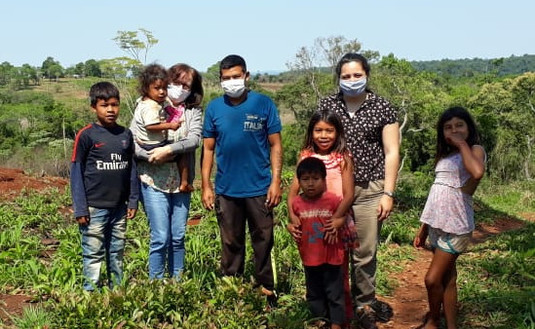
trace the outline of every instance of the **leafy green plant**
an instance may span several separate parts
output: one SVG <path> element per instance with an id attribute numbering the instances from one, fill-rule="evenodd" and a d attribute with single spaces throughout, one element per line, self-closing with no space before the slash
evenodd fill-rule
<path id="1" fill-rule="evenodd" d="M 23 309 L 23 313 L 21 317 L 12 317 L 11 319 L 17 328 L 22 329 L 44 329 L 49 327 L 50 323 L 49 319 L 49 315 L 43 308 L 39 307 L 30 306 Z"/>

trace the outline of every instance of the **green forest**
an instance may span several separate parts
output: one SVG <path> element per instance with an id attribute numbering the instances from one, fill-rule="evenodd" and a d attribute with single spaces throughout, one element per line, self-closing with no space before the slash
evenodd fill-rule
<path id="1" fill-rule="evenodd" d="M 257 74 L 252 76 L 251 88 L 268 93 L 276 102 L 285 123 L 285 160 L 288 165 L 294 164 L 300 144 L 296 142 L 319 98 L 336 91 L 332 70 L 338 58 L 346 51 L 361 51 L 373 62 L 370 81 L 371 89 L 389 100 L 398 108 L 402 139 L 403 170 L 413 172 L 429 170 L 434 148 L 434 126 L 439 114 L 448 106 L 459 105 L 468 108 L 478 122 L 485 148 L 489 154 L 488 174 L 503 180 L 532 179 L 535 161 L 531 151 L 535 134 L 535 55 L 484 60 L 480 59 L 442 60 L 422 62 L 410 62 L 391 54 L 381 57 L 378 52 L 363 50 L 357 40 L 347 40 L 343 37 L 317 38 L 315 46 L 302 48 L 288 65 L 289 70 L 276 75 Z M 150 31 L 140 30 L 149 34 L 147 43 L 135 44 L 133 32 L 118 32 L 117 44 L 131 56 L 101 60 L 89 59 L 66 69 L 51 57 L 44 59 L 40 68 L 26 64 L 16 67 L 7 62 L 0 63 L 0 165 L 13 166 L 55 175 L 67 176 L 64 159 L 69 159 L 69 149 L 77 130 L 92 120 L 86 97 L 89 86 L 96 81 L 111 80 L 119 86 L 122 94 L 122 123 L 127 125 L 131 118 L 136 91 L 136 73 L 141 65 L 142 51 L 148 52 L 151 39 Z M 218 62 L 203 73 L 205 92 L 204 104 L 221 93 L 218 83 Z M 311 59 L 314 52 L 321 52 L 328 61 L 315 63 Z M 48 160 L 36 163 L 32 157 Z"/>
<path id="2" fill-rule="evenodd" d="M 356 40 L 333 37 L 317 39 L 315 45 L 302 47 L 288 65 L 288 70 L 275 75 L 251 74 L 250 88 L 268 94 L 277 104 L 283 122 L 284 184 L 289 185 L 304 136 L 304 129 L 320 98 L 338 90 L 332 67 L 346 51 L 365 53 L 373 65 L 369 79 L 371 89 L 392 102 L 399 112 L 402 157 L 395 212 L 382 230 L 378 284 L 379 295 L 390 296 L 398 284 L 391 278 L 404 269 L 402 265 L 416 258 L 411 242 L 418 226 L 418 217 L 433 179 L 433 163 L 436 144 L 436 120 L 447 107 L 459 105 L 468 109 L 476 121 L 488 156 L 486 174 L 476 195 L 476 223 L 490 224 L 499 219 L 522 221 L 522 229 L 492 237 L 477 245 L 459 264 L 460 328 L 535 328 L 535 223 L 524 219 L 535 211 L 535 55 L 512 56 L 508 58 L 445 60 L 414 62 L 366 49 Z M 244 278 L 223 278 L 217 272 L 219 253 L 217 223 L 214 214 L 202 209 L 199 190 L 192 195 L 191 216 L 203 217 L 200 225 L 189 228 L 186 247 L 187 271 L 179 285 L 148 280 L 146 270 L 148 247 L 148 227 L 142 211 L 128 228 L 125 272 L 131 281 L 119 290 L 90 295 L 82 292 L 80 237 L 71 215 L 58 210 L 71 205 L 69 191 L 52 190 L 45 193 L 27 192 L 18 199 L 0 204 L 0 294 L 22 293 L 32 296 L 35 305 L 0 325 L 12 328 L 308 328 L 309 315 L 304 300 L 304 279 L 297 250 L 286 229 L 286 204 L 279 205 L 276 210 L 277 220 L 275 254 L 280 307 L 270 313 L 264 313 L 261 296 L 254 292 L 248 276 L 254 271 L 249 263 Z M 129 125 L 137 96 L 135 77 L 147 52 L 157 43 L 149 31 L 139 30 L 150 38 L 140 44 L 135 33 L 119 32 L 115 40 L 127 56 L 113 59 L 93 59 L 65 68 L 52 57 L 45 58 L 40 68 L 27 64 L 17 67 L 7 62 L 0 63 L 0 166 L 24 169 L 27 174 L 69 177 L 69 161 L 76 132 L 95 118 L 89 107 L 88 90 L 94 82 L 106 80 L 114 82 L 121 91 L 120 125 Z M 214 58 L 214 65 L 202 73 L 205 92 L 204 105 L 221 94 L 218 78 L 218 64 Z M 47 247 L 39 242 L 46 236 L 60 242 L 49 259 L 39 256 Z M 321 55 L 322 61 L 313 61 L 313 53 Z"/>

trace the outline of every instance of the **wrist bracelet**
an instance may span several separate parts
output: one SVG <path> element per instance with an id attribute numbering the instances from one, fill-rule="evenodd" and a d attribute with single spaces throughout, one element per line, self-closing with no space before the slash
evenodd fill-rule
<path id="1" fill-rule="evenodd" d="M 394 199 L 395 199 L 395 196 L 393 192 L 388 191 L 384 191 L 383 194 L 388 196 Z"/>

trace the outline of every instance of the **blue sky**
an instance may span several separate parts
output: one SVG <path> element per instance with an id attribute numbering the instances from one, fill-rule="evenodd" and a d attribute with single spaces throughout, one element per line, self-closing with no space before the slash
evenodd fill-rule
<path id="1" fill-rule="evenodd" d="M 66 67 L 91 59 L 113 58 L 125 55 L 112 40 L 120 29 L 130 31 L 144 28 L 152 32 L 159 41 L 149 52 L 147 62 L 155 61 L 166 66 L 183 61 L 203 71 L 228 54 L 235 53 L 244 56 L 251 72 L 287 69 L 286 63 L 293 61 L 300 46 L 313 46 L 315 38 L 341 35 L 348 39 L 358 39 L 362 44 L 362 48 L 379 51 L 382 56 L 392 53 L 397 57 L 412 60 L 507 57 L 513 55 L 535 54 L 535 1 L 527 0 L 496 1 L 492 0 L 451 0 L 447 1 L 417 0 L 302 0 L 205 0 L 175 1 L 103 0 L 81 1 L 74 0 L 50 1 L 15 0 L 2 2 L 0 25 L 0 62 L 7 61 L 17 66 L 27 63 L 38 67 L 49 55 Z"/>

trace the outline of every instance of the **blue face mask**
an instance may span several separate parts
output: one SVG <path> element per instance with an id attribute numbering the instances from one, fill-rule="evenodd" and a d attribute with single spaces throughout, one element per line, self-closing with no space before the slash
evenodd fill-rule
<path id="1" fill-rule="evenodd" d="M 366 78 L 362 78 L 362 79 L 354 81 L 346 80 L 341 80 L 339 81 L 339 85 L 340 89 L 344 95 L 349 96 L 357 96 L 361 94 L 365 91 L 367 83 L 367 79 Z"/>

